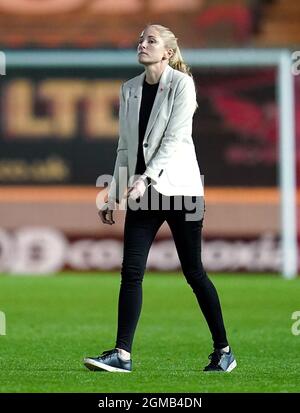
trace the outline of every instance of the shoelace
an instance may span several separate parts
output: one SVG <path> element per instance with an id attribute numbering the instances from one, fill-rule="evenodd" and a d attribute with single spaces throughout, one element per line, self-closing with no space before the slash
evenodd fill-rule
<path id="1" fill-rule="evenodd" d="M 215 351 L 211 353 L 208 357 L 211 361 L 210 365 L 211 364 L 215 366 L 218 366 L 220 360 L 222 355 L 218 350 L 215 350 Z"/>
<path id="2" fill-rule="evenodd" d="M 100 357 L 105 358 L 110 358 L 117 352 L 119 351 L 117 349 L 113 349 L 111 350 L 103 351 L 103 352 Z"/>

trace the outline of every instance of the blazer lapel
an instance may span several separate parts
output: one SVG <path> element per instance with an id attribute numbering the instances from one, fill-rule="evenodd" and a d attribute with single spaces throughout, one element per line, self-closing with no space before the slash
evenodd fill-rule
<path id="1" fill-rule="evenodd" d="M 148 122 L 144 138 L 144 141 L 147 141 L 147 138 L 151 131 L 154 125 L 162 104 L 167 96 L 172 84 L 173 73 L 173 69 L 168 65 L 167 65 L 161 76 L 159 83 L 157 92 Z M 143 84 L 146 73 L 145 74 L 145 70 L 137 79 L 137 85 L 133 88 L 131 97 L 132 107 L 132 115 L 135 117 L 132 119 L 136 138 L 136 150 L 137 152 L 138 143 L 139 139 L 138 138 L 139 131 L 138 127 L 139 123 L 139 115 L 141 103 L 142 95 Z"/>
<path id="2" fill-rule="evenodd" d="M 136 155 L 138 151 L 139 135 L 139 115 L 141 103 L 142 95 L 143 83 L 145 75 L 145 72 L 144 72 L 138 76 L 136 86 L 132 89 L 130 98 L 131 106 L 131 110 L 129 113 L 129 121 L 131 122 L 133 130 L 133 138 L 132 147 L 134 144 L 134 152 Z"/>
<path id="3" fill-rule="evenodd" d="M 157 116 L 160 111 L 161 106 L 168 94 L 171 87 L 173 72 L 172 68 L 168 64 L 161 76 L 156 96 L 153 105 L 148 122 L 147 127 L 145 132 L 144 141 L 147 141 L 148 136 L 150 133 L 155 123 Z"/>

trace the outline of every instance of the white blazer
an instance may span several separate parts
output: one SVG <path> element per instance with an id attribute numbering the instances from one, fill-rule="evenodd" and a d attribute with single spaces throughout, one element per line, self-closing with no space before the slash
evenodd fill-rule
<path id="1" fill-rule="evenodd" d="M 194 112 L 196 108 L 196 93 L 193 79 L 188 75 L 172 68 L 168 64 L 160 77 L 159 85 L 147 126 L 143 142 L 143 150 L 146 167 L 145 174 L 150 177 L 156 190 L 165 195 L 178 195 L 203 196 L 204 192 L 192 137 L 192 124 Z M 119 138 L 113 178 L 108 194 L 108 198 L 120 202 L 127 187 L 131 185 L 136 165 L 139 140 L 139 130 L 138 126 L 143 84 L 146 72 L 145 71 L 139 75 L 123 83 L 120 89 L 119 130 Z"/>

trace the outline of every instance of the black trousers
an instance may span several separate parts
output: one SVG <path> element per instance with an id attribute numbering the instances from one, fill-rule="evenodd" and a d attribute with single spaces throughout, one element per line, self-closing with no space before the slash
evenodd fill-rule
<path id="1" fill-rule="evenodd" d="M 172 233 L 184 276 L 194 293 L 211 332 L 214 348 L 222 348 L 228 345 L 219 299 L 216 289 L 204 270 L 201 259 L 201 236 L 204 212 L 204 197 L 183 197 L 173 196 L 169 197 L 159 194 L 160 202 L 167 199 L 171 204 L 169 210 L 163 210 L 160 203 L 159 210 L 146 210 L 140 209 L 134 210 L 127 206 L 124 229 L 124 236 L 123 259 L 121 271 L 121 282 L 118 306 L 118 326 L 116 343 L 115 347 L 131 352 L 133 340 L 142 307 L 142 283 L 149 251 L 156 234 L 163 222 L 167 221 Z M 197 202 L 194 211 L 199 210 L 195 220 L 187 220 L 186 212 L 191 212 L 191 208 L 187 209 L 184 205 L 185 200 Z M 175 209 L 175 199 L 182 198 L 183 209 Z"/>

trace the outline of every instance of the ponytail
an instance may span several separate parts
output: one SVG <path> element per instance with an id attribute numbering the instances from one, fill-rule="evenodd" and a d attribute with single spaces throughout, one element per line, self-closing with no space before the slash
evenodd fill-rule
<path id="1" fill-rule="evenodd" d="M 172 57 L 169 60 L 169 65 L 174 69 L 187 74 L 192 77 L 192 74 L 189 66 L 185 63 L 183 59 L 178 45 L 177 46 Z"/>
<path id="2" fill-rule="evenodd" d="M 181 54 L 180 49 L 177 43 L 177 39 L 172 31 L 168 28 L 164 26 L 156 24 L 152 24 L 148 23 L 146 27 L 152 27 L 159 32 L 160 35 L 163 40 L 166 47 L 173 50 L 173 54 L 169 60 L 169 65 L 174 69 L 187 74 L 188 75 L 193 78 L 190 67 L 185 63 Z M 199 107 L 197 101 L 195 110 Z M 196 86 L 195 89 L 196 92 Z"/>

